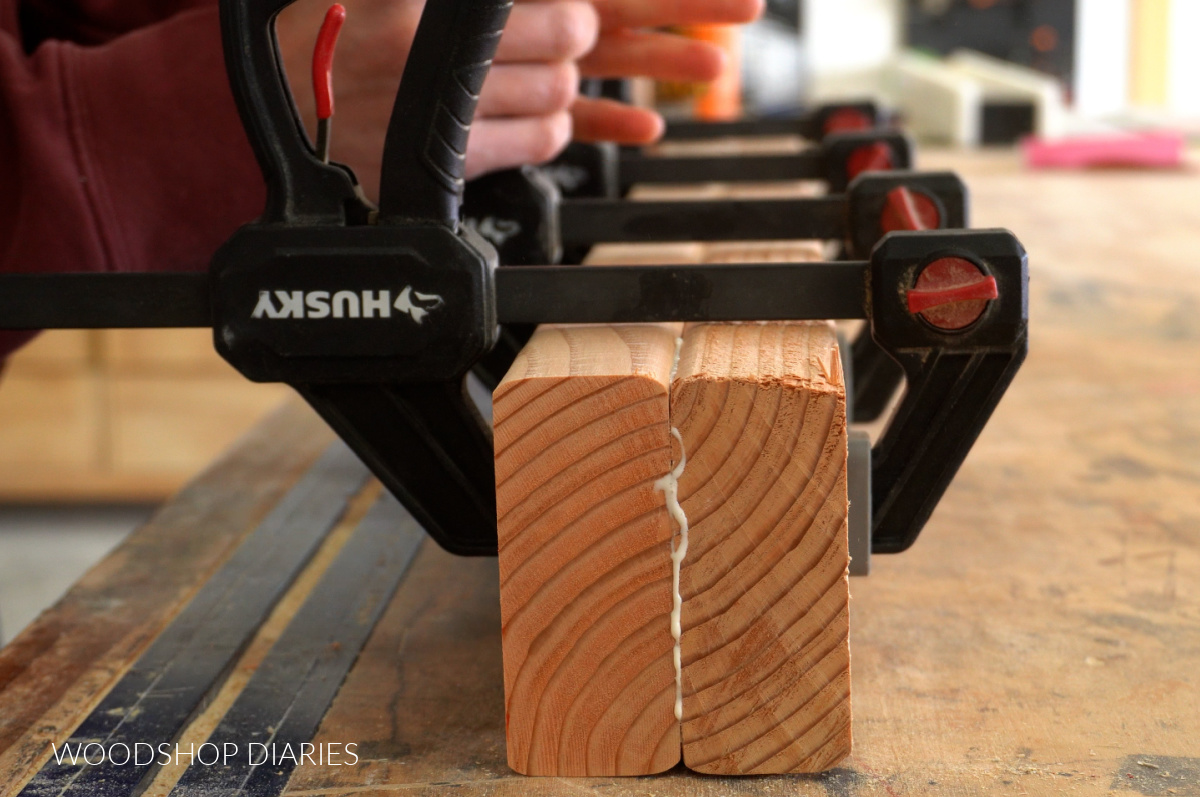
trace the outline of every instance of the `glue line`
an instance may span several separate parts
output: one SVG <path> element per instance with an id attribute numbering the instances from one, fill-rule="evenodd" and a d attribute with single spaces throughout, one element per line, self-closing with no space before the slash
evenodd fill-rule
<path id="1" fill-rule="evenodd" d="M 671 631 L 674 641 L 673 657 L 676 680 L 676 696 L 674 712 L 677 720 L 682 720 L 682 685 L 681 630 L 682 599 L 680 589 L 680 578 L 681 564 L 688 550 L 688 520 L 679 500 L 678 493 L 679 479 L 683 474 L 686 464 L 686 456 L 681 435 L 677 428 L 671 427 L 671 433 L 680 444 L 680 461 L 674 469 L 655 483 L 655 489 L 664 491 L 667 507 L 670 515 L 678 525 L 678 532 L 672 536 L 671 547 L 673 602 L 671 617 Z"/>
<path id="2" fill-rule="evenodd" d="M 673 602 L 671 616 L 671 631 L 674 641 L 673 656 L 676 684 L 676 695 L 674 713 L 676 720 L 682 721 L 682 683 L 681 628 L 682 602 L 680 587 L 681 564 L 687 552 L 689 527 L 687 518 L 678 497 L 679 478 L 683 475 L 686 464 L 686 453 L 681 435 L 677 427 L 671 427 L 671 433 L 679 443 L 680 461 L 673 470 L 655 482 L 655 489 L 664 492 L 668 512 L 678 526 L 678 532 L 672 535 L 671 546 Z M 673 383 L 678 368 L 683 340 L 677 337 L 669 381 Z"/>

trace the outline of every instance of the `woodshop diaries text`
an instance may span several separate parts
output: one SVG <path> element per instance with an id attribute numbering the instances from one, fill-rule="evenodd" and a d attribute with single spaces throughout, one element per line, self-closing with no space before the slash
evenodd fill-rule
<path id="1" fill-rule="evenodd" d="M 136 765 L 145 766 L 154 763 L 163 766 L 195 763 L 203 766 L 226 765 L 244 761 L 251 766 L 269 765 L 274 766 L 287 762 L 297 765 L 305 763 L 316 766 L 352 766 L 358 763 L 357 743 L 334 743 L 268 744 L 252 742 L 245 745 L 228 742 L 218 745 L 213 743 L 189 744 L 185 747 L 167 742 L 155 746 L 145 742 L 138 742 L 133 744 L 115 743 L 107 747 L 99 742 L 72 744 L 68 741 L 60 748 L 52 743 L 53 755 L 57 764 L 97 766 L 106 763 L 112 766 Z"/>

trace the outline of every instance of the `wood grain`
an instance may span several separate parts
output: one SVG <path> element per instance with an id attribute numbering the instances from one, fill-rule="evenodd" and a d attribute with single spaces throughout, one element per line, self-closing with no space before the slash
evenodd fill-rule
<path id="1" fill-rule="evenodd" d="M 695 324 L 687 329 L 672 390 L 671 422 L 680 432 L 687 462 L 679 481 L 679 498 L 690 525 L 688 550 L 682 564 L 683 755 L 687 767 L 703 773 L 732 775 L 819 772 L 832 767 L 850 753 L 850 703 L 845 393 L 835 331 L 830 323 Z"/>
<path id="2" fill-rule="evenodd" d="M 541 775 L 627 775 L 657 773 L 676 765 L 680 756 L 679 728 L 674 716 L 676 682 L 669 617 L 672 603 L 671 531 L 662 494 L 654 485 L 670 468 L 668 386 L 678 331 L 671 325 L 540 327 L 494 393 L 495 445 L 508 754 L 509 765 L 519 773 Z"/>

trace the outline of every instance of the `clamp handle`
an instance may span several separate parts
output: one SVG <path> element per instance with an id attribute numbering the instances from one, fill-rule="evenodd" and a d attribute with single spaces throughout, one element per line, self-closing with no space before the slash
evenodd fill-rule
<path id="1" fill-rule="evenodd" d="M 426 4 L 402 79 L 387 134 L 384 153 L 380 221 L 429 220 L 455 227 L 462 193 L 466 142 L 481 88 L 512 5 L 511 0 L 440 0 Z M 295 0 L 220 0 L 220 14 L 226 66 L 237 108 L 267 184 L 267 200 L 260 224 L 344 224 L 365 219 L 369 210 L 348 167 L 323 163 L 308 142 L 283 70 L 274 27 L 275 16 Z"/>
<path id="2" fill-rule="evenodd" d="M 426 3 L 407 62 L 388 128 L 383 156 L 379 222 L 385 224 L 412 221 L 431 221 L 457 229 L 464 182 L 466 145 L 479 96 L 512 6 L 512 0 L 438 0 Z"/>
<path id="3" fill-rule="evenodd" d="M 359 194 L 353 174 L 344 166 L 323 163 L 310 146 L 295 106 L 281 62 L 274 26 L 275 17 L 294 0 L 220 0 L 220 18 L 226 67 L 237 108 L 267 185 L 267 199 L 260 223 L 274 225 L 323 223 L 346 224 L 349 211 L 365 218 L 365 204 Z"/>

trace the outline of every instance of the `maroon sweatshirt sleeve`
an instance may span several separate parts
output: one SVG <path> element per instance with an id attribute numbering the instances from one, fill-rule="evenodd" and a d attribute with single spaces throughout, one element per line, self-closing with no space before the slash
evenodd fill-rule
<path id="1" fill-rule="evenodd" d="M 259 215 L 265 195 L 262 179 L 237 116 L 223 66 L 217 8 L 213 6 L 189 10 L 92 47 L 48 40 L 26 55 L 17 34 L 6 24 L 0 35 L 0 272 L 132 271 L 196 270 L 205 268 L 214 250 L 240 225 Z M 27 336 L 0 332 L 0 358 Z"/>

